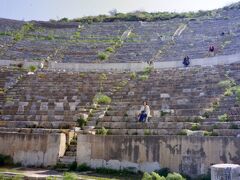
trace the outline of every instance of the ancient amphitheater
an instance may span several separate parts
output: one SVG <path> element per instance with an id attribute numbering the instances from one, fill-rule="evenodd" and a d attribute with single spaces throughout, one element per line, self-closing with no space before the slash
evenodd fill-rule
<path id="1" fill-rule="evenodd" d="M 207 173 L 211 165 L 221 163 L 240 164 L 240 30 L 240 6 L 239 4 L 214 11 L 209 15 L 204 15 L 194 18 L 172 18 L 168 20 L 144 21 L 122 21 L 83 23 L 71 21 L 67 22 L 44 22 L 36 21 L 28 22 L 0 19 L 0 150 L 0 154 L 10 155 L 16 163 L 20 163 L 24 166 L 34 166 L 49 167 L 60 163 L 65 164 L 70 164 L 76 160 L 78 164 L 86 163 L 92 167 L 102 167 L 118 169 L 130 169 L 150 172 L 164 167 L 194 177 L 198 175 Z M 149 123 L 139 123 L 136 119 L 136 114 L 144 100 L 148 100 L 151 110 L 151 117 Z M 187 54 L 191 61 L 190 67 L 182 67 L 182 60 Z M 209 55 L 208 48 L 211 44 L 215 46 L 215 56 Z"/>

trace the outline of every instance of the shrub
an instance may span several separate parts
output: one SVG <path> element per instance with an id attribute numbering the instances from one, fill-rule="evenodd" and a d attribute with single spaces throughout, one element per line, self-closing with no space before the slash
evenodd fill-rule
<path id="1" fill-rule="evenodd" d="M 148 75 L 152 72 L 153 68 L 154 67 L 145 67 L 143 73 L 146 75 Z"/>
<path id="2" fill-rule="evenodd" d="M 142 180 L 152 180 L 152 176 L 148 173 L 146 171 L 143 175 Z"/>
<path id="3" fill-rule="evenodd" d="M 124 21 L 151 21 L 164 20 L 168 20 L 176 18 L 191 18 L 191 19 L 203 16 L 211 16 L 214 14 L 210 11 L 206 11 L 190 12 L 179 13 L 171 12 L 160 12 L 150 13 L 142 11 L 135 11 L 137 12 L 132 12 L 124 14 L 125 13 L 120 13 L 116 12 L 114 15 L 112 12 L 110 16 L 106 15 L 92 16 L 85 17 L 74 19 L 72 21 L 84 23 L 101 22 L 105 22 Z"/>
<path id="4" fill-rule="evenodd" d="M 32 23 L 27 23 L 23 25 L 21 29 L 21 31 L 25 33 L 29 31 L 33 31 L 34 29 L 34 24 Z"/>
<path id="5" fill-rule="evenodd" d="M 59 20 L 61 22 L 68 22 L 69 21 L 68 18 L 65 17 Z"/>
<path id="6" fill-rule="evenodd" d="M 75 171 L 77 168 L 77 162 L 75 161 L 71 163 L 69 167 L 70 172 L 71 171 Z"/>
<path id="7" fill-rule="evenodd" d="M 46 77 L 46 75 L 41 73 L 42 74 L 38 74 L 38 77 L 42 79 Z"/>
<path id="8" fill-rule="evenodd" d="M 45 179 L 48 180 L 57 180 L 57 177 L 51 176 L 49 176 Z"/>
<path id="9" fill-rule="evenodd" d="M 101 73 L 99 77 L 99 80 L 104 81 L 102 80 L 107 80 L 107 75 L 105 73 Z"/>
<path id="10" fill-rule="evenodd" d="M 204 131 L 204 136 L 211 136 L 212 132 Z"/>
<path id="11" fill-rule="evenodd" d="M 187 135 L 187 130 L 182 130 L 176 134 L 179 135 L 184 135 L 182 136 Z"/>
<path id="12" fill-rule="evenodd" d="M 217 109 L 218 108 L 220 104 L 219 101 L 217 101 L 217 100 L 213 102 L 212 105 L 213 109 Z"/>
<path id="13" fill-rule="evenodd" d="M 77 171 L 82 172 L 91 170 L 91 166 L 90 168 L 86 163 L 82 163 L 84 164 L 80 164 L 77 168 Z"/>
<path id="14" fill-rule="evenodd" d="M 225 114 L 218 116 L 218 120 L 221 122 L 225 122 L 229 120 L 229 118 L 227 114 L 225 112 Z"/>
<path id="15" fill-rule="evenodd" d="M 34 30 L 34 24 L 30 23 L 27 23 L 22 26 L 20 31 L 15 33 L 14 38 L 13 36 L 14 41 L 19 41 L 23 39 L 27 32 Z"/>
<path id="16" fill-rule="evenodd" d="M 153 180 L 166 180 L 165 177 L 163 177 L 158 174 L 154 172 L 151 173 L 152 179 Z"/>
<path id="17" fill-rule="evenodd" d="M 151 135 L 151 133 L 149 129 L 145 129 L 144 131 L 144 135 Z"/>
<path id="18" fill-rule="evenodd" d="M 0 94 L 4 94 L 5 93 L 5 89 L 4 88 L 0 88 Z"/>
<path id="19" fill-rule="evenodd" d="M 113 47 L 109 47 L 104 51 L 111 53 L 115 52 L 115 49 Z"/>
<path id="20" fill-rule="evenodd" d="M 198 123 L 203 121 L 206 117 L 202 116 L 198 116 L 194 118 L 194 122 Z"/>
<path id="21" fill-rule="evenodd" d="M 45 36 L 45 40 L 49 40 L 50 41 L 55 39 L 54 35 L 52 34 L 48 34 L 50 35 Z"/>
<path id="22" fill-rule="evenodd" d="M 142 180 L 166 180 L 165 177 L 160 176 L 160 175 L 155 172 L 150 173 L 150 174 L 146 172 L 143 174 Z"/>
<path id="23" fill-rule="evenodd" d="M 80 37 L 80 32 L 78 31 L 77 30 L 74 34 L 74 38 L 79 39 Z"/>
<path id="24" fill-rule="evenodd" d="M 11 165 L 13 165 L 13 160 L 11 156 L 5 155 L 0 154 L 0 166 Z"/>
<path id="25" fill-rule="evenodd" d="M 171 171 L 169 168 L 161 168 L 160 170 L 156 171 L 160 176 L 168 177 L 167 176 L 168 174 L 172 172 Z"/>
<path id="26" fill-rule="evenodd" d="M 10 32 L 4 31 L 6 32 L 0 32 L 0 36 L 11 36 L 13 34 Z"/>
<path id="27" fill-rule="evenodd" d="M 79 118 L 77 121 L 79 126 L 81 129 L 85 126 L 87 125 L 88 120 L 83 118 Z"/>
<path id="28" fill-rule="evenodd" d="M 63 178 L 63 180 L 77 180 L 78 178 L 78 177 L 75 173 L 71 173 L 65 172 Z"/>
<path id="29" fill-rule="evenodd" d="M 101 60 L 106 60 L 110 57 L 109 56 L 108 54 L 103 52 L 99 52 L 98 54 L 98 58 Z"/>
<path id="30" fill-rule="evenodd" d="M 83 78 L 84 77 L 87 75 L 84 73 L 80 73 L 79 76 Z"/>
<path id="31" fill-rule="evenodd" d="M 139 79 L 143 81 L 147 80 L 149 77 L 148 75 L 142 75 L 138 77 L 140 78 Z"/>
<path id="32" fill-rule="evenodd" d="M 22 175 L 16 175 L 11 179 L 14 180 L 23 180 L 24 178 L 24 176 Z"/>
<path id="33" fill-rule="evenodd" d="M 192 124 L 191 130 L 194 131 L 200 130 L 200 124 L 196 123 L 194 124 Z"/>
<path id="34" fill-rule="evenodd" d="M 204 134 L 204 136 L 218 136 L 218 133 L 213 131 L 209 132 L 210 131 L 205 131 Z"/>
<path id="35" fill-rule="evenodd" d="M 166 178 L 166 180 L 185 180 L 185 178 L 184 178 L 178 173 L 169 173 Z"/>
<path id="36" fill-rule="evenodd" d="M 224 92 L 224 96 L 232 96 L 233 94 L 232 90 L 233 89 L 229 88 L 225 90 L 227 91 Z"/>
<path id="37" fill-rule="evenodd" d="M 96 95 L 95 96 L 93 100 L 95 103 L 102 104 L 110 104 L 111 102 L 111 98 L 108 96 L 100 93 Z"/>
<path id="38" fill-rule="evenodd" d="M 240 102 L 240 87 L 238 85 L 235 90 L 237 101 Z"/>
<path id="39" fill-rule="evenodd" d="M 211 117 L 210 116 L 209 112 L 207 111 L 203 113 L 202 117 L 207 118 Z"/>
<path id="40" fill-rule="evenodd" d="M 22 33 L 18 32 L 14 35 L 13 41 L 14 40 L 15 41 L 19 41 L 23 39 L 24 35 Z"/>
<path id="41" fill-rule="evenodd" d="M 32 66 L 28 66 L 30 67 L 28 68 L 30 72 L 35 72 L 37 69 L 37 67 L 33 65 L 30 65 Z"/>
<path id="42" fill-rule="evenodd" d="M 223 80 L 224 81 L 220 81 L 218 84 L 218 86 L 225 88 L 231 87 L 232 85 L 232 81 L 230 80 Z"/>
<path id="43" fill-rule="evenodd" d="M 131 72 L 129 75 L 131 79 L 136 79 L 136 75 L 137 76 L 135 72 Z"/>
<path id="44" fill-rule="evenodd" d="M 117 40 L 116 40 L 114 44 L 114 48 L 120 48 L 122 46 L 123 42 L 123 41 L 119 39 Z"/>
<path id="45" fill-rule="evenodd" d="M 96 134 L 100 135 L 104 135 L 104 136 L 108 134 L 108 129 L 105 129 L 103 126 L 102 128 L 97 130 Z"/>

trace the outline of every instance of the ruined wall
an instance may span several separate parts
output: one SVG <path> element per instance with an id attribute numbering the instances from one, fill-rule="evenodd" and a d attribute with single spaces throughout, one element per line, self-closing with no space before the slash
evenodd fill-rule
<path id="1" fill-rule="evenodd" d="M 61 133 L 41 134 L 32 134 L 10 133 L 0 132 L 0 154 L 9 155 L 13 158 L 15 163 L 21 162 L 20 163 L 25 166 L 50 166 L 56 164 L 59 156 L 63 156 L 65 151 L 66 143 L 66 138 L 65 134 Z"/>
<path id="2" fill-rule="evenodd" d="M 119 169 L 122 168 L 130 168 L 149 172 L 160 168 L 167 167 L 174 171 L 185 173 L 192 176 L 207 173 L 208 169 L 212 164 L 221 163 L 233 163 L 240 164 L 240 138 L 228 137 L 199 137 L 177 136 L 166 136 L 168 137 L 160 136 L 98 136 L 84 135 L 78 134 L 77 160 L 79 164 L 84 162 L 94 167 L 103 167 Z"/>

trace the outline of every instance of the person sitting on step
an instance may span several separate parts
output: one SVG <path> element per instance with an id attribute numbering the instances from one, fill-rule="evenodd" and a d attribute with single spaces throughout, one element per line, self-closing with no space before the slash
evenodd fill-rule
<path id="1" fill-rule="evenodd" d="M 212 44 L 209 48 L 209 50 L 210 52 L 214 52 L 215 49 L 213 45 Z"/>
<path id="2" fill-rule="evenodd" d="M 141 107 L 140 112 L 138 116 L 139 123 L 140 122 L 148 122 L 148 118 L 150 117 L 150 107 L 148 105 L 147 101 L 144 101 L 142 106 Z"/>
<path id="3" fill-rule="evenodd" d="M 185 67 L 188 67 L 190 63 L 190 59 L 187 55 L 186 57 L 184 57 L 183 63 Z"/>
<path id="4" fill-rule="evenodd" d="M 209 56 L 214 56 L 215 54 L 215 48 L 212 44 L 210 47 L 209 45 Z"/>

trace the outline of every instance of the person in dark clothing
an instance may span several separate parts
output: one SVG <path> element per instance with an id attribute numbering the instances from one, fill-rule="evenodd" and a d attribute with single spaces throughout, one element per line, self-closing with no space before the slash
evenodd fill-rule
<path id="1" fill-rule="evenodd" d="M 209 55 L 207 56 L 215 56 L 215 48 L 212 44 L 210 47 L 209 45 Z"/>
<path id="2" fill-rule="evenodd" d="M 209 52 L 214 52 L 215 49 L 213 45 L 212 44 L 209 48 Z"/>
<path id="3" fill-rule="evenodd" d="M 186 57 L 184 57 L 183 63 L 185 67 L 188 67 L 190 63 L 190 59 L 187 55 Z"/>

